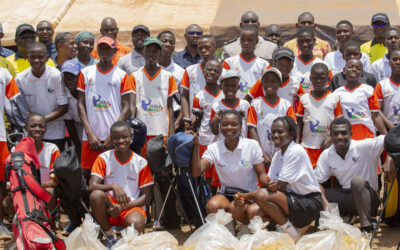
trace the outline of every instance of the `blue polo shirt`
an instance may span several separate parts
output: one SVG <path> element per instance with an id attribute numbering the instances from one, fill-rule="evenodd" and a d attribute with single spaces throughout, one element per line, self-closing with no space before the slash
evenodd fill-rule
<path id="1" fill-rule="evenodd" d="M 4 57 L 5 58 L 13 54 L 15 54 L 15 52 L 4 47 L 0 47 L 1 51 L 0 49 L 0 56 Z"/>
<path id="2" fill-rule="evenodd" d="M 186 46 L 185 49 L 173 55 L 172 60 L 177 64 L 183 68 L 185 69 L 187 67 L 198 63 L 202 60 L 199 54 L 198 54 L 194 57 L 191 56 L 187 51 Z"/>

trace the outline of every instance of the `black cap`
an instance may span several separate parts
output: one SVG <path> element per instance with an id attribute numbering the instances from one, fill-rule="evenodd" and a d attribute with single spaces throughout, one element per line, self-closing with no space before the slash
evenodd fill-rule
<path id="1" fill-rule="evenodd" d="M 150 30 L 144 25 L 138 25 L 134 27 L 132 31 L 132 34 L 137 31 L 140 30 L 141 30 L 145 32 L 149 35 L 150 35 Z"/>
<path id="2" fill-rule="evenodd" d="M 18 26 L 16 30 L 16 35 L 15 35 L 16 37 L 27 31 L 29 31 L 33 33 L 36 33 L 34 27 L 32 25 L 28 24 L 22 24 Z"/>
<path id="3" fill-rule="evenodd" d="M 371 23 L 372 24 L 378 21 L 382 22 L 386 24 L 390 24 L 390 22 L 388 16 L 384 13 L 378 13 L 374 14 L 372 18 Z"/>
<path id="4" fill-rule="evenodd" d="M 285 47 L 281 47 L 276 50 L 274 54 L 274 61 L 276 61 L 281 58 L 285 57 L 288 58 L 293 61 L 295 60 L 295 56 L 293 52 L 290 48 Z"/>

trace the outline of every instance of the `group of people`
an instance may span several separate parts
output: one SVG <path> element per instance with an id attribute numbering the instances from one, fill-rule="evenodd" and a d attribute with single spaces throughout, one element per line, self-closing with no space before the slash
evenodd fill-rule
<path id="1" fill-rule="evenodd" d="M 338 203 L 342 216 L 360 216 L 361 231 L 370 232 L 377 226 L 374 219 L 379 205 L 379 174 L 384 172 L 387 180 L 393 180 L 396 174 L 393 160 L 388 156 L 382 157 L 384 135 L 400 121 L 400 32 L 395 28 L 391 28 L 388 16 L 383 13 L 374 14 L 371 21 L 374 39 L 362 45 L 353 39 L 354 31 L 350 21 L 342 20 L 336 26 L 337 50 L 332 51 L 329 43 L 316 37 L 314 17 L 307 11 L 298 17 L 296 37 L 283 45 L 279 25 L 268 25 L 265 37 L 260 36 L 258 15 L 248 10 L 241 16 L 239 37 L 225 44 L 221 59 L 216 57 L 217 44 L 214 37 L 204 33 L 200 25 L 192 24 L 185 29 L 186 48 L 182 51 L 175 53 L 176 36 L 168 29 L 153 37 L 145 25 L 137 25 L 132 30 L 133 50 L 117 41 L 118 27 L 114 18 L 108 17 L 101 20 L 100 37 L 96 42 L 92 33 L 86 31 L 75 35 L 68 32 L 59 32 L 53 41 L 54 29 L 48 21 L 38 23 L 36 29 L 28 23 L 17 26 L 15 41 L 18 49 L 14 54 L 3 48 L 0 53 L 0 109 L 3 110 L 6 103 L 25 103 L 27 112 L 21 115 L 26 119 L 23 127 L 0 119 L 0 161 L 1 199 L 6 196 L 4 181 L 4 162 L 9 153 L 5 134 L 21 129 L 33 139 L 40 159 L 41 184 L 50 190 L 56 185 L 50 177 L 54 161 L 64 149 L 68 137 L 80 157 L 83 174 L 89 185 L 91 211 L 108 238 L 107 244 L 114 244 L 117 239 L 112 225 L 133 225 L 139 232 L 143 232 L 147 214 L 144 207 L 152 200 L 153 177 L 146 160 L 146 145 L 138 155 L 129 148 L 134 135 L 126 120 L 136 117 L 147 125 L 147 141 L 162 134 L 165 141 L 177 131 L 185 131 L 194 137 L 191 171 L 193 177 L 204 176 L 215 189 L 215 194 L 206 204 L 207 213 L 215 213 L 219 208 L 230 212 L 235 220 L 226 226 L 234 233 L 238 223 L 238 236 L 248 232 L 247 224 L 255 215 L 278 225 L 297 241 L 328 203 Z M 64 229 L 69 234 L 77 225 L 70 225 Z M 194 110 L 202 110 L 203 115 L 194 115 Z M 0 219 L 4 209 L 0 208 Z"/>

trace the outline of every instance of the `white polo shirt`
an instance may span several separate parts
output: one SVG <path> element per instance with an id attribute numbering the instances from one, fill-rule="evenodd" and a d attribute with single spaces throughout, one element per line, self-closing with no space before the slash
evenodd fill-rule
<path id="1" fill-rule="evenodd" d="M 262 151 L 257 141 L 245 138 L 240 138 L 239 142 L 234 151 L 228 150 L 225 145 L 225 140 L 219 140 L 209 145 L 202 157 L 212 164 L 214 164 L 221 184 L 221 192 L 224 192 L 226 187 L 233 187 L 242 189 L 248 191 L 255 191 L 258 187 L 258 182 L 256 173 L 254 169 L 254 165 L 265 162 L 262 156 Z"/>
<path id="2" fill-rule="evenodd" d="M 40 114 L 44 116 L 54 111 L 59 106 L 68 104 L 68 100 L 65 87 L 62 82 L 60 72 L 56 68 L 46 65 L 45 71 L 40 78 L 33 76 L 31 67 L 18 74 L 15 80 L 19 88 L 23 93 L 27 102 L 29 111 Z M 61 139 L 65 137 L 66 128 L 65 125 L 64 118 L 63 116 L 47 124 L 47 130 L 44 139 L 50 140 Z"/>
<path id="3" fill-rule="evenodd" d="M 271 165 L 269 170 L 268 175 L 272 180 L 277 181 L 287 182 L 286 190 L 301 195 L 306 195 L 310 193 L 317 192 L 321 192 L 318 182 L 314 175 L 312 166 L 308 155 L 304 148 L 298 144 L 292 141 L 289 145 L 284 154 L 282 155 L 281 149 L 277 151 L 272 159 Z"/>
<path id="4" fill-rule="evenodd" d="M 55 144 L 46 142 L 42 142 L 42 146 L 39 152 L 38 153 L 38 157 L 40 161 L 41 165 L 40 166 L 40 171 L 41 183 L 46 182 L 50 180 L 50 173 L 52 172 L 55 159 L 60 155 L 60 152 L 58 148 Z"/>
<path id="5" fill-rule="evenodd" d="M 166 67 L 161 66 L 163 65 L 159 65 L 161 68 L 168 72 L 172 74 L 175 80 L 178 90 L 179 91 L 175 93 L 175 95 L 180 103 L 181 98 L 182 88 L 181 83 L 185 70 L 173 61 L 171 59 L 171 63 Z M 180 109 L 180 105 L 174 98 L 173 101 L 173 107 L 174 111 L 176 111 Z"/>
<path id="6" fill-rule="evenodd" d="M 340 51 L 339 49 L 337 50 L 329 53 L 325 56 L 324 61 L 329 65 L 333 75 L 335 75 L 342 72 L 346 64 L 346 62 L 343 57 L 343 55 Z M 371 63 L 369 58 L 367 54 L 363 52 L 361 52 L 361 57 L 360 61 L 362 62 L 363 67 L 363 71 L 366 72 L 370 73 L 371 71 Z"/>
<path id="7" fill-rule="evenodd" d="M 385 115 L 392 124 L 400 124 L 400 85 L 393 82 L 391 78 L 386 78 L 378 83 L 375 89 L 375 92 L 380 102 L 383 102 L 383 111 Z"/>
<path id="8" fill-rule="evenodd" d="M 314 170 L 315 175 L 319 183 L 322 183 L 328 180 L 332 176 L 334 175 L 344 189 L 350 189 L 351 185 L 351 179 L 356 176 L 364 177 L 375 191 L 378 191 L 378 170 L 377 166 L 379 161 L 379 157 L 383 150 L 384 138 L 385 136 L 382 135 L 375 138 L 370 138 L 357 141 L 351 140 L 349 148 L 344 160 L 336 152 L 334 145 L 323 151 Z"/>
<path id="9" fill-rule="evenodd" d="M 269 63 L 265 60 L 256 56 L 248 61 L 243 58 L 241 54 L 235 56 L 227 58 L 223 63 L 224 70 L 228 70 L 231 69 L 239 72 L 240 78 L 240 88 L 237 94 L 237 98 L 243 99 L 247 94 L 251 88 L 257 81 L 257 80 L 261 78 L 263 72 L 266 68 L 270 67 Z"/>
<path id="10" fill-rule="evenodd" d="M 371 72 L 375 77 L 378 83 L 380 81 L 390 77 L 392 71 L 389 62 L 389 58 L 388 60 L 387 55 L 386 53 L 383 57 L 375 61 L 371 66 Z"/>

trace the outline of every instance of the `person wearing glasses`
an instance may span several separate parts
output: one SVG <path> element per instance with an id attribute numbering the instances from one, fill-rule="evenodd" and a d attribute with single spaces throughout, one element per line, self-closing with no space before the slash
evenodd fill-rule
<path id="1" fill-rule="evenodd" d="M 15 41 L 17 48 L 17 52 L 5 58 L 11 63 L 15 70 L 16 75 L 27 69 L 31 66 L 28 60 L 28 50 L 29 46 L 35 42 L 36 38 L 36 34 L 35 30 L 33 26 L 29 24 L 22 24 L 17 27 L 15 35 Z M 45 64 L 50 66 L 55 67 L 54 63 L 49 57 Z"/>
<path id="2" fill-rule="evenodd" d="M 381 58 L 387 53 L 387 49 L 385 45 L 385 34 L 386 30 L 390 27 L 390 22 L 388 16 L 384 13 L 377 13 L 373 15 L 371 22 L 371 26 L 374 34 L 374 38 L 372 40 L 365 43 L 361 45 L 361 51 L 367 53 L 370 58 L 371 63 L 373 63 L 377 60 Z"/>
<path id="3" fill-rule="evenodd" d="M 36 34 L 39 42 L 40 42 L 46 45 L 47 52 L 49 57 L 54 61 L 56 56 L 57 56 L 57 51 L 54 41 L 53 43 L 53 39 L 54 31 L 52 25 L 49 21 L 45 20 L 41 20 L 37 25 L 36 28 L 37 32 Z"/>
<path id="4" fill-rule="evenodd" d="M 184 69 L 191 65 L 197 64 L 197 63 L 201 62 L 201 58 L 198 51 L 198 43 L 200 38 L 203 34 L 203 30 L 202 29 L 199 25 L 195 24 L 190 24 L 192 25 L 187 26 L 184 36 L 187 44 L 184 50 L 181 51 L 175 54 L 172 59 L 174 62 Z"/>
<path id="5" fill-rule="evenodd" d="M 264 59 L 270 62 L 272 58 L 273 52 L 278 48 L 277 44 L 262 37 L 263 36 L 258 36 L 258 42 L 254 51 L 255 55 Z M 239 55 L 242 51 L 242 49 L 240 41 L 240 37 L 238 37 L 225 43 L 222 54 L 222 59 L 226 59 L 233 56 Z M 248 25 L 253 25 L 259 28 L 260 26 L 258 15 L 252 11 L 247 11 L 242 15 L 240 25 L 241 30 L 242 28 Z"/>

